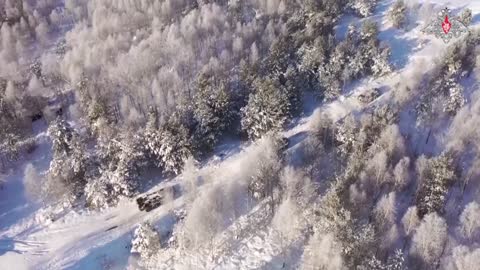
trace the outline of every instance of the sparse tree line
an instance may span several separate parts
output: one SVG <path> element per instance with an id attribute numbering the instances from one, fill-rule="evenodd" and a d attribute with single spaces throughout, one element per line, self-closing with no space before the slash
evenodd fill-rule
<path id="1" fill-rule="evenodd" d="M 465 194 L 478 194 L 478 188 L 468 182 L 470 190 L 465 189 L 465 181 L 469 181 L 476 165 L 464 148 L 458 148 L 456 140 L 462 140 L 462 147 L 474 144 L 475 137 L 449 138 L 450 142 L 434 142 L 443 152 L 418 152 L 417 144 L 410 141 L 407 130 L 401 131 L 400 127 L 402 114 L 408 111 L 415 113 L 416 122 L 411 124 L 420 133 L 430 130 L 418 124 L 425 115 L 410 108 L 418 104 L 432 106 L 435 97 L 440 105 L 435 114 L 429 114 L 429 125 L 444 121 L 451 123 L 458 121 L 470 121 L 464 102 L 457 104 L 451 112 L 441 109 L 449 107 L 452 96 L 448 94 L 451 81 L 461 87 L 462 82 L 476 72 L 478 63 L 474 56 L 479 47 L 478 32 L 473 31 L 461 40 L 451 45 L 440 59 L 432 72 L 421 78 L 417 89 L 410 89 L 412 97 L 409 103 L 398 103 L 394 99 L 384 105 L 374 105 L 359 115 L 352 114 L 334 124 L 323 114 L 319 119 L 320 123 L 300 151 L 310 161 L 302 163 L 306 172 L 320 183 L 330 178 L 330 185 L 322 184 L 319 197 L 312 210 L 305 213 L 311 222 L 312 236 L 304 254 L 303 269 L 475 269 L 478 261 L 472 257 L 479 253 L 477 249 L 479 226 L 470 221 L 478 204 L 476 200 L 464 199 Z M 321 168 L 326 158 L 335 168 L 334 172 Z M 452 126 L 448 131 L 458 134 L 465 133 Z M 470 234 L 471 230 L 466 228 L 474 228 L 475 234 Z M 416 95 L 422 96 L 420 100 L 415 99 Z M 474 94 L 473 103 L 478 98 Z"/>
<path id="2" fill-rule="evenodd" d="M 251 33 L 238 43 L 232 42 L 232 63 L 223 63 L 223 59 L 210 58 L 203 68 L 190 74 L 195 77 L 185 89 L 168 89 L 179 85 L 158 73 L 152 83 L 148 83 L 152 96 L 137 89 L 146 85 L 136 77 L 134 70 L 124 78 L 114 77 L 129 69 L 92 73 L 91 66 L 72 66 L 75 55 L 84 46 L 74 38 L 55 41 L 56 25 L 52 14 L 62 11 L 51 1 L 43 5 L 42 18 L 49 27 L 44 40 L 58 45 L 30 65 L 24 76 L 17 79 L 4 74 L 2 102 L 2 118 L 10 139 L 1 140 L 12 146 L 23 137 L 28 138 L 32 119 L 44 118 L 49 125 L 48 135 L 52 138 L 53 159 L 46 178 L 45 193 L 52 187 L 62 187 L 60 194 L 86 201 L 87 205 L 95 208 L 115 204 L 120 196 L 132 197 L 141 185 L 141 173 L 152 168 L 161 168 L 167 176 L 180 173 L 186 160 L 192 156 L 198 159 L 208 156 L 223 136 L 238 136 L 255 140 L 272 131 L 281 131 L 289 121 L 301 111 L 303 91 L 314 91 L 319 98 L 333 99 L 340 94 L 343 85 L 356 78 L 367 75 L 381 75 L 391 71 L 388 62 L 388 48 L 381 47 L 376 37 L 378 31 L 375 24 L 367 21 L 360 31 L 352 30 L 346 40 L 339 43 L 335 41 L 333 28 L 337 19 L 345 11 L 343 3 L 336 1 L 313 1 L 300 4 L 285 4 L 289 9 L 269 10 L 270 6 L 265 6 L 261 19 L 257 22 L 250 18 L 240 18 L 246 26 L 264 27 L 269 36 L 268 40 L 253 41 Z M 239 3 L 206 3 L 191 5 L 186 2 L 179 9 L 200 16 L 196 11 L 221 13 L 227 18 L 241 11 L 246 16 L 257 4 Z M 15 43 L 16 28 L 24 16 L 19 7 L 7 1 L 3 7 L 9 18 L 2 28 L 12 37 L 8 40 Z M 79 1 L 68 2 L 61 15 L 65 18 L 81 17 L 87 20 L 99 14 L 84 14 Z M 345 64 L 347 54 L 355 54 L 355 61 L 359 62 L 354 71 Z M 73 87 L 74 99 L 57 97 L 70 95 L 61 88 Z M 227 33 L 230 26 L 212 22 L 213 26 Z M 53 97 L 60 109 L 51 111 Z M 242 50 L 241 42 L 249 42 L 253 45 Z M 359 45 L 366 55 L 353 51 Z M 139 29 L 149 29 L 146 25 L 138 24 Z M 102 33 L 95 33 L 97 39 L 103 39 Z M 322 12 L 328 12 L 328 17 L 318 16 Z M 148 72 L 154 71 L 156 65 L 152 64 Z M 62 70 L 75 70 L 74 75 Z M 25 122 L 25 126 L 10 126 Z M 39 37 L 34 35 L 30 45 Z M 206 27 L 197 31 L 210 31 Z M 4 49 L 13 46 L 5 43 Z M 112 34 L 120 39 L 122 34 Z M 123 60 L 118 52 L 117 60 Z M 127 6 L 116 6 L 121 10 Z M 161 22 L 165 27 L 169 22 Z"/>

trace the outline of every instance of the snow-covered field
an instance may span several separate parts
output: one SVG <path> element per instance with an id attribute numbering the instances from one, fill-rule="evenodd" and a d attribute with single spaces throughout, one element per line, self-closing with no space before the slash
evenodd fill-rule
<path id="1" fill-rule="evenodd" d="M 66 209 L 60 205 L 43 206 L 32 202 L 24 196 L 23 177 L 26 164 L 32 162 L 40 173 L 46 173 L 51 159 L 50 146 L 45 127 L 39 126 L 34 128 L 38 147 L 23 160 L 18 161 L 8 173 L 5 184 L 0 192 L 0 269 L 33 269 L 37 270 L 78 269 L 136 269 L 136 259 L 130 255 L 131 243 L 133 233 L 138 224 L 148 221 L 164 234 L 170 233 L 179 219 L 178 215 L 190 199 L 180 196 L 150 212 L 139 211 L 135 200 L 122 199 L 116 206 L 104 210 Z M 340 121 L 348 115 L 361 113 L 374 105 L 385 104 L 395 98 L 398 85 L 407 85 L 413 88 L 419 82 L 411 78 L 419 78 L 435 68 L 434 61 L 446 52 L 447 45 L 442 41 L 421 32 L 428 18 L 441 7 L 446 6 L 455 11 L 470 8 L 473 12 L 472 30 L 480 24 L 480 1 L 450 1 L 434 0 L 429 2 L 430 8 L 422 1 L 422 8 L 414 13 L 406 30 L 397 30 L 391 27 L 386 17 L 389 8 L 393 1 L 379 1 L 375 14 L 371 18 L 380 24 L 379 39 L 392 47 L 391 61 L 397 67 L 391 74 L 377 78 L 368 77 L 352 83 L 338 99 L 328 103 L 316 104 L 314 109 L 294 121 L 294 125 L 285 130 L 283 135 L 296 143 L 291 147 L 296 148 L 306 136 L 302 135 L 313 130 L 320 115 L 326 114 L 335 122 Z M 214 245 L 186 251 L 173 246 L 162 250 L 151 263 L 158 269 L 294 269 L 300 266 L 303 252 L 308 240 L 306 235 L 288 243 L 288 248 L 283 247 L 280 235 L 267 220 L 261 203 L 231 222 L 226 229 L 211 240 Z M 218 145 L 217 155 L 202 163 L 196 174 L 204 176 L 215 174 L 215 179 L 199 186 L 196 192 L 202 194 L 210 191 L 212 187 L 237 188 L 231 182 L 257 165 L 251 164 L 252 156 L 261 155 L 264 146 L 260 143 Z M 382 95 L 369 104 L 360 103 L 358 96 L 373 88 L 379 88 Z M 170 180 L 157 183 L 151 190 L 156 190 L 183 182 L 184 175 L 180 174 Z M 439 127 L 435 135 L 439 142 L 423 146 L 431 149 L 417 150 L 422 153 L 435 153 L 441 144 L 442 131 Z M 345 16 L 336 30 L 339 34 L 345 31 L 350 23 L 362 24 L 359 19 Z M 478 91 L 478 83 L 474 81 L 465 81 L 465 90 L 473 92 Z M 417 136 L 411 131 L 412 123 L 399 123 L 402 133 Z M 417 140 L 425 140 L 424 135 L 418 135 Z M 414 1 L 407 1 L 407 5 L 414 5 Z M 301 225 L 300 230 L 309 230 Z M 284 265 L 287 257 L 290 264 Z"/>

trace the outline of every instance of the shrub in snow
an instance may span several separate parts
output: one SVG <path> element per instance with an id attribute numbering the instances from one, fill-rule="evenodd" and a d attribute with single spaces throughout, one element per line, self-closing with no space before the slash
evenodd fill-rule
<path id="1" fill-rule="evenodd" d="M 325 63 L 326 59 L 326 55 L 328 51 L 332 50 L 332 47 L 334 47 L 333 42 L 330 38 L 323 36 L 319 36 L 314 40 L 312 44 L 304 44 L 299 50 L 300 58 L 301 56 L 300 70 L 310 71 L 318 69 L 321 65 Z M 318 79 L 316 76 L 315 78 L 317 81 Z"/>
<path id="2" fill-rule="evenodd" d="M 302 72 L 295 68 L 290 64 L 284 74 L 284 82 L 283 84 L 285 87 L 289 101 L 290 107 L 290 112 L 291 116 L 297 116 L 301 112 L 302 106 L 302 102 L 303 92 L 313 88 L 314 91 L 315 86 L 311 86 L 307 80 L 308 80 Z"/>
<path id="3" fill-rule="evenodd" d="M 182 175 L 183 177 L 182 183 L 182 187 L 183 193 L 186 198 L 187 201 L 192 201 L 196 198 L 198 190 L 199 178 L 198 172 L 197 171 L 198 169 L 196 165 L 196 161 L 191 157 L 185 162 L 185 164 Z"/>
<path id="4" fill-rule="evenodd" d="M 397 0 L 393 5 L 390 10 L 388 15 L 390 20 L 394 27 L 399 28 L 403 27 L 405 25 L 406 21 L 407 13 L 406 15 L 407 8 L 403 0 Z"/>
<path id="5" fill-rule="evenodd" d="M 273 196 L 274 189 L 278 186 L 280 178 L 279 174 L 281 167 L 277 156 L 267 157 L 267 160 L 260 160 L 260 167 L 256 173 L 253 176 L 249 184 L 249 192 L 253 198 L 261 200 L 269 196 Z"/>
<path id="6" fill-rule="evenodd" d="M 362 24 L 360 31 L 359 36 L 360 39 L 365 42 L 368 41 L 376 41 L 379 31 L 378 26 L 376 22 L 372 20 L 365 20 Z"/>
<path id="7" fill-rule="evenodd" d="M 473 270 L 478 268 L 480 264 L 480 248 L 471 248 L 464 246 L 458 246 L 453 249 L 449 264 L 448 264 L 446 269 L 465 270 Z"/>
<path id="8" fill-rule="evenodd" d="M 438 260 L 442 253 L 444 248 L 445 243 L 447 239 L 447 225 L 444 219 L 435 213 L 431 213 L 426 215 L 417 229 L 412 239 L 412 244 L 410 252 L 421 260 L 427 265 L 432 265 Z"/>
<path id="9" fill-rule="evenodd" d="M 276 135 L 271 135 L 263 138 L 263 141 L 259 142 L 265 145 L 264 152 L 260 153 L 256 166 L 256 170 L 252 174 L 247 183 L 248 185 L 248 192 L 251 197 L 258 201 L 268 199 L 270 210 L 274 213 L 275 206 L 280 202 L 283 187 L 280 182 L 280 174 L 282 166 L 282 153 L 285 147 L 283 139 L 276 137 Z"/>
<path id="10" fill-rule="evenodd" d="M 201 246 L 215 248 L 212 245 L 215 241 L 217 234 L 224 230 L 241 215 L 245 213 L 245 208 L 247 208 L 247 191 L 242 181 L 233 181 L 225 178 L 225 181 L 220 181 L 205 189 L 200 193 L 190 206 L 184 219 L 183 228 L 183 236 L 179 241 L 181 245 L 187 248 L 197 248 Z M 233 179 L 238 180 L 238 178 Z"/>
<path id="11" fill-rule="evenodd" d="M 335 238 L 332 234 L 327 234 L 323 235 L 316 232 L 310 239 L 307 246 L 306 246 L 302 261 L 302 269 L 308 270 L 311 269 L 338 270 L 347 269 L 341 256 L 342 252 L 342 246 Z"/>
<path id="12" fill-rule="evenodd" d="M 229 200 L 222 187 L 216 186 L 202 194 L 201 193 L 193 203 L 185 218 L 184 227 L 184 232 L 183 245 L 189 248 L 195 248 L 204 245 L 211 245 L 217 233 L 224 229 L 228 223 L 228 219 L 233 218 L 232 204 L 234 203 Z"/>
<path id="13" fill-rule="evenodd" d="M 35 201 L 42 199 L 43 193 L 43 177 L 38 173 L 36 169 L 33 165 L 29 163 L 25 168 L 24 175 L 24 181 L 23 179 L 25 194 L 26 192 L 27 197 Z M 0 186 L 1 184 L 1 174 L 0 176 Z"/>
<path id="14" fill-rule="evenodd" d="M 392 68 L 389 63 L 389 59 L 391 52 L 390 48 L 381 44 L 377 37 L 379 32 L 377 24 L 373 21 L 367 20 L 363 23 L 359 35 L 360 43 L 354 47 L 356 53 L 355 58 L 356 66 L 361 67 L 357 69 L 363 73 L 370 74 L 376 76 L 382 76 L 391 72 Z"/>
<path id="15" fill-rule="evenodd" d="M 366 104 L 370 103 L 376 99 L 380 96 L 380 92 L 379 89 L 375 88 L 369 88 L 369 89 L 360 95 L 358 97 L 359 101 L 365 104 Z"/>
<path id="16" fill-rule="evenodd" d="M 149 258 L 160 250 L 161 246 L 160 239 L 158 232 L 148 223 L 143 223 L 138 226 L 135 231 L 132 241 L 132 245 L 131 252 L 139 254 L 143 258 Z"/>
<path id="17" fill-rule="evenodd" d="M 413 206 L 409 207 L 404 215 L 401 220 L 403 227 L 405 235 L 410 236 L 416 229 L 420 223 L 420 219 L 419 219 L 416 206 Z"/>
<path id="18" fill-rule="evenodd" d="M 399 191 L 403 190 L 410 182 L 411 179 L 409 167 L 410 167 L 410 158 L 408 157 L 404 157 L 396 164 L 393 172 L 395 188 Z"/>
<path id="19" fill-rule="evenodd" d="M 385 231 L 389 229 L 395 223 L 396 219 L 397 210 L 396 193 L 393 192 L 386 195 L 379 200 L 375 208 L 374 213 L 375 220 L 380 231 Z"/>
<path id="20" fill-rule="evenodd" d="M 300 210 L 295 202 L 291 199 L 286 199 L 279 205 L 272 220 L 273 227 L 279 235 L 281 244 L 283 244 L 283 241 L 289 242 L 295 239 L 295 237 L 298 237 L 300 232 L 299 227 L 300 217 L 299 219 Z"/>
<path id="21" fill-rule="evenodd" d="M 387 124 L 395 120 L 386 120 L 384 123 L 388 125 L 382 129 L 380 136 L 376 141 L 370 151 L 374 152 L 385 151 L 387 158 L 390 162 L 388 163 L 393 163 L 397 161 L 406 154 L 405 148 L 406 148 L 403 136 L 402 135 L 399 126 L 395 124 Z"/>
<path id="22" fill-rule="evenodd" d="M 464 238 L 468 239 L 472 239 L 476 234 L 477 236 L 480 228 L 480 205 L 476 202 L 470 202 L 465 208 L 460 216 L 460 224 L 459 228 Z"/>
<path id="23" fill-rule="evenodd" d="M 3 173 L 1 169 L 3 168 L 0 168 L 0 188 L 2 188 L 6 181 L 6 177 L 7 178 L 5 174 Z"/>
<path id="24" fill-rule="evenodd" d="M 290 64 L 295 56 L 295 44 L 291 37 L 283 35 L 281 35 L 277 38 L 276 38 L 270 47 L 269 53 L 265 61 L 266 67 L 269 73 L 273 75 L 272 77 L 277 77 L 281 74 L 285 73 Z"/>

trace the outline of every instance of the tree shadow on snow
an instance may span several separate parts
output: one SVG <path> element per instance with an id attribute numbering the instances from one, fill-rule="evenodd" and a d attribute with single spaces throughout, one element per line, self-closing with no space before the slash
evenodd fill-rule
<path id="1" fill-rule="evenodd" d="M 16 241 L 13 238 L 7 237 L 0 239 L 0 256 L 2 256 L 7 253 L 9 252 L 13 252 L 18 254 L 22 254 L 23 253 L 19 250 L 15 249 L 15 245 Z"/>
<path id="2" fill-rule="evenodd" d="M 126 269 L 129 260 L 130 254 L 130 250 L 131 236 L 130 231 L 116 239 L 104 245 L 91 250 L 90 253 L 72 265 L 65 267 L 66 270 L 82 270 L 86 269 L 93 270 L 101 270 L 106 269 L 115 270 Z"/>
<path id="3" fill-rule="evenodd" d="M 415 51 L 414 49 L 417 45 L 417 39 L 408 39 L 400 37 L 405 34 L 403 31 L 394 28 L 390 28 L 380 32 L 378 37 L 381 41 L 386 43 L 390 46 L 391 50 L 391 62 L 396 69 L 401 69 L 405 67 L 408 63 L 410 55 Z"/>
<path id="4" fill-rule="evenodd" d="M 0 191 L 0 232 L 7 229 L 11 226 L 15 224 L 20 220 L 25 218 L 38 209 L 38 206 L 30 203 L 24 196 L 24 188 L 22 180 L 24 176 L 20 173 L 8 176 L 5 184 Z"/>
<path id="5" fill-rule="evenodd" d="M 475 14 L 472 19 L 472 25 L 475 24 L 479 23 L 480 21 L 480 12 L 479 14 Z"/>
<path id="6" fill-rule="evenodd" d="M 299 242 L 294 242 L 284 247 L 284 252 L 281 253 L 273 257 L 263 265 L 260 269 L 294 269 L 298 264 L 303 254 L 303 250 Z"/>
<path id="7" fill-rule="evenodd" d="M 36 149 L 31 153 L 24 156 L 26 162 L 23 164 L 15 164 L 11 174 L 7 176 L 6 181 L 0 190 L 0 233 L 33 213 L 40 208 L 40 205 L 30 201 L 25 195 L 25 190 L 23 181 L 24 177 L 24 171 L 27 164 L 26 163 L 30 163 L 40 172 L 45 172 L 49 167 L 50 162 L 52 158 L 51 151 L 51 144 L 45 137 L 40 137 L 36 142 Z M 45 131 L 45 127 L 34 127 L 39 132 Z"/>

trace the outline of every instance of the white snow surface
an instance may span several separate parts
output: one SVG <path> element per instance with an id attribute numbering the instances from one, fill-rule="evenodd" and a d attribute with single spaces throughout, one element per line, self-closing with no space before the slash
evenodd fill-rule
<path id="1" fill-rule="evenodd" d="M 169 227 L 168 222 L 172 222 L 172 210 L 181 209 L 184 203 L 181 197 L 148 213 L 139 211 L 134 200 L 123 200 L 116 207 L 101 211 L 60 211 L 61 207 L 51 206 L 47 208 L 36 205 L 24 198 L 22 182 L 24 165 L 19 164 L 14 171 L 10 172 L 6 186 L 0 192 L 0 197 L 5 198 L 0 206 L 0 269 L 13 269 L 17 270 L 30 269 L 46 270 L 67 269 L 125 269 L 129 263 L 132 232 L 138 224 L 148 221 L 161 227 Z M 380 38 L 392 46 L 392 60 L 398 67 L 395 72 L 386 77 L 375 79 L 366 79 L 352 85 L 341 98 L 331 103 L 320 105 L 314 112 L 298 120 L 296 125 L 285 131 L 285 136 L 291 138 L 303 132 L 309 132 L 318 113 L 327 113 L 335 120 L 339 120 L 351 113 L 366 108 L 355 97 L 367 89 L 374 87 L 386 89 L 382 96 L 374 102 L 381 102 L 392 94 L 395 85 L 416 72 L 425 72 L 432 67 L 431 61 L 448 47 L 441 41 L 420 32 L 425 22 L 419 18 L 417 25 L 406 31 L 391 29 L 386 22 L 386 13 L 392 1 L 381 1 L 373 18 L 382 24 Z M 233 244 L 223 256 L 212 256 L 212 250 L 199 249 L 189 254 L 178 253 L 174 248 L 162 251 L 162 269 L 177 269 L 184 263 L 199 269 L 279 269 L 283 266 L 276 258 L 283 255 L 273 239 L 277 236 L 268 226 L 262 226 L 262 217 L 258 206 L 251 211 L 231 224 L 215 241 Z M 204 165 L 201 170 L 213 170 L 221 166 L 247 171 L 243 158 L 254 145 L 238 146 L 222 160 L 214 159 Z M 48 168 L 49 146 L 44 133 L 39 131 L 37 137 L 40 146 L 28 159 L 44 172 Z M 437 6 L 447 6 L 452 9 L 472 8 L 474 16 L 474 27 L 480 23 L 480 1 L 452 1 L 434 0 L 429 2 Z M 181 179 L 181 175 L 175 179 L 161 183 L 153 189 L 173 184 Z M 351 18 L 345 18 L 339 30 L 350 23 Z M 234 235 L 243 235 L 242 239 L 235 239 Z M 52 216 L 54 220 L 50 220 L 44 216 Z M 289 256 L 297 256 L 294 251 Z"/>

